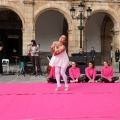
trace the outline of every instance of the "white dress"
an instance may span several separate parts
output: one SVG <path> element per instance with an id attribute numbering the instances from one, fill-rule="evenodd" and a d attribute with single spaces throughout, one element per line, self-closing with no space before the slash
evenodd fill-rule
<path id="1" fill-rule="evenodd" d="M 38 45 L 36 46 L 31 46 L 30 48 L 31 56 L 39 56 L 39 53 L 36 53 L 36 51 L 39 51 L 39 46 Z"/>
<path id="2" fill-rule="evenodd" d="M 69 67 L 69 60 L 68 56 L 66 52 L 66 50 L 61 53 L 55 56 L 53 55 L 50 61 L 49 65 L 53 67 L 58 66 L 58 67 L 67 68 L 68 65 Z"/>

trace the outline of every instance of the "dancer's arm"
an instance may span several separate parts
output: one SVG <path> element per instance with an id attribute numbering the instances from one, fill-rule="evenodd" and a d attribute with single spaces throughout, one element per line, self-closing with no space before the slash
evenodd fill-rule
<path id="1" fill-rule="evenodd" d="M 85 69 L 85 74 L 89 79 L 90 81 L 91 79 L 91 78 L 89 74 L 88 68 Z"/>
<path id="2" fill-rule="evenodd" d="M 54 55 L 54 56 L 58 55 L 64 51 L 65 50 L 65 46 L 63 44 L 62 46 L 55 50 Z"/>
<path id="3" fill-rule="evenodd" d="M 80 69 L 78 67 L 76 70 L 76 79 L 80 78 Z"/>
<path id="4" fill-rule="evenodd" d="M 109 79 L 108 76 L 107 77 L 105 73 L 107 72 L 104 70 L 104 66 L 101 70 L 101 77 L 107 79 Z"/>
<path id="5" fill-rule="evenodd" d="M 55 43 L 54 41 L 50 48 L 51 53 L 54 54 L 55 50 L 56 41 Z"/>
<path id="6" fill-rule="evenodd" d="M 93 77 L 94 81 L 95 80 L 97 71 L 96 72 L 96 68 L 94 68 Z"/>
<path id="7" fill-rule="evenodd" d="M 72 79 L 73 81 L 75 79 L 73 75 L 72 69 L 74 68 L 69 68 L 69 75 Z"/>

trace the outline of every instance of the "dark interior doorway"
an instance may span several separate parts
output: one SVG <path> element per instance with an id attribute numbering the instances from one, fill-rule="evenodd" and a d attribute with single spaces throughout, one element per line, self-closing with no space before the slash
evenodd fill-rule
<path id="1" fill-rule="evenodd" d="M 16 56 L 18 56 L 18 52 L 19 48 L 18 50 L 18 44 L 19 44 L 17 39 L 8 39 L 7 42 L 7 54 L 9 51 L 8 58 Z"/>
<path id="2" fill-rule="evenodd" d="M 5 58 L 9 59 L 11 63 L 14 63 L 15 58 L 14 57 L 14 56 L 18 56 L 18 57 L 22 55 L 22 22 L 20 18 L 14 11 L 6 9 L 2 10 L 0 12 L 0 40 L 4 43 L 4 47 L 3 54 L 4 58 Z"/>

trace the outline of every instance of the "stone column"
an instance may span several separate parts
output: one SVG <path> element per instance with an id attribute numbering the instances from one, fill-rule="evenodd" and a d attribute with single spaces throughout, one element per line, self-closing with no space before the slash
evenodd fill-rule
<path id="1" fill-rule="evenodd" d="M 87 52 L 87 47 L 86 49 L 87 45 L 86 47 L 87 43 L 85 33 L 86 33 L 86 29 L 84 28 L 83 32 L 82 36 L 83 34 L 82 40 L 83 38 L 83 46 L 84 52 Z M 86 27 L 85 24 L 84 26 Z"/>
<path id="2" fill-rule="evenodd" d="M 34 4 L 33 0 L 25 0 L 24 3 L 25 7 L 24 5 L 25 19 L 25 28 L 23 28 L 23 54 L 24 56 L 27 52 L 28 54 L 28 46 L 27 45 L 31 43 L 29 42 L 33 39 L 35 39 L 35 34 L 33 22 L 35 22 L 33 20 L 34 16 L 33 18 L 34 10 L 33 6 L 34 8 Z"/>
<path id="3" fill-rule="evenodd" d="M 108 60 L 111 61 L 110 55 L 111 53 L 111 45 L 112 37 L 110 36 L 102 36 L 101 39 L 101 46 L 102 44 L 101 49 L 101 62 L 102 64 L 104 60 Z"/>
<path id="4" fill-rule="evenodd" d="M 69 53 L 67 54 L 71 55 L 73 53 L 78 53 L 80 45 L 80 32 L 77 28 L 78 24 L 77 26 L 77 21 L 75 20 L 74 19 L 72 25 L 71 30 L 69 30 L 68 34 L 69 38 L 68 45 L 68 49 Z"/>
<path id="5" fill-rule="evenodd" d="M 70 56 L 72 52 L 73 53 L 78 53 L 79 49 L 79 40 L 78 36 L 79 38 L 78 31 L 77 29 L 72 29 L 72 30 L 69 34 L 68 48 L 69 54 Z"/>

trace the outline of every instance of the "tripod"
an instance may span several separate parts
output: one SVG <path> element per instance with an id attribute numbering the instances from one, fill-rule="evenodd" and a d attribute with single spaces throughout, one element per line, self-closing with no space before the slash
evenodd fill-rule
<path id="1" fill-rule="evenodd" d="M 24 66 L 25 68 L 25 63 L 26 62 L 22 61 L 21 60 L 20 65 L 19 67 L 23 70 L 19 71 L 19 72 L 18 76 L 22 74 L 23 74 L 25 78 L 25 73 Z"/>
<path id="2" fill-rule="evenodd" d="M 38 74 L 36 74 L 36 76 L 41 75 L 46 76 L 47 72 L 46 73 L 45 66 L 43 60 L 43 56 L 40 55 L 39 58 L 40 65 L 40 69 Z M 41 73 L 41 74 L 40 75 L 40 73 Z"/>
<path id="3" fill-rule="evenodd" d="M 15 65 L 14 72 L 17 73 L 18 67 L 18 61 L 19 57 L 17 56 L 13 56 L 11 57 L 15 58 Z"/>
<path id="4" fill-rule="evenodd" d="M 41 58 L 41 70 L 43 74 L 43 76 L 45 76 L 46 78 L 47 74 L 47 69 L 46 71 L 45 66 L 43 58 Z"/>
<path id="5" fill-rule="evenodd" d="M 30 61 L 30 57 L 28 56 L 20 56 L 20 63 L 19 67 L 21 68 L 21 72 L 20 70 L 18 76 L 22 74 L 23 74 L 25 78 L 25 72 L 26 74 L 25 69 L 25 64 Z"/>

